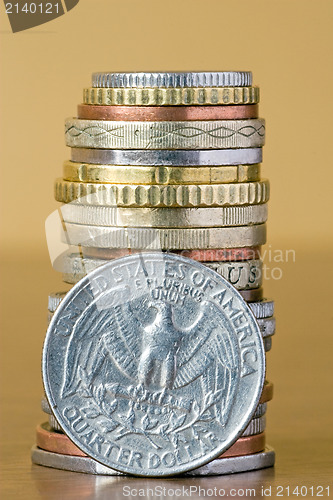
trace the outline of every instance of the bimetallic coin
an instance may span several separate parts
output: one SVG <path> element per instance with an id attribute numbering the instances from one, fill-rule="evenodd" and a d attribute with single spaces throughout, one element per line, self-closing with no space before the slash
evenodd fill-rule
<path id="1" fill-rule="evenodd" d="M 189 122 L 181 121 L 160 122 L 87 120 L 71 118 L 65 121 L 65 133 L 66 145 L 70 147 L 113 149 L 144 149 L 148 150 L 181 149 L 194 149 L 253 148 L 262 147 L 265 142 L 265 123 L 264 119 L 196 121 Z"/>
<path id="2" fill-rule="evenodd" d="M 245 226 L 264 223 L 267 219 L 267 204 L 252 205 L 231 207 L 179 208 L 136 208 L 96 206 L 84 205 L 73 202 L 63 205 L 60 209 L 62 218 L 65 223 L 85 224 L 90 225 L 115 227 L 170 228 L 201 228 L 204 222 L 205 227 Z"/>
<path id="3" fill-rule="evenodd" d="M 63 167 L 63 179 L 68 181 L 77 182 L 90 182 L 122 184 L 211 184 L 239 182 L 260 181 L 260 164 L 246 165 L 236 165 L 216 167 L 204 166 L 206 167 L 150 166 L 133 166 L 101 165 L 81 163 L 66 161 Z"/>
<path id="4" fill-rule="evenodd" d="M 265 244 L 266 240 L 266 224 L 247 226 L 231 227 L 182 229 L 134 228 L 95 226 L 69 223 L 65 223 L 64 242 L 70 245 L 80 245 L 85 247 L 116 248 L 128 248 L 150 250 L 173 250 L 203 248 L 213 248 L 220 247 L 231 248 L 245 246 L 256 246 Z"/>
<path id="5" fill-rule="evenodd" d="M 274 466 L 275 460 L 275 453 L 272 447 L 266 446 L 263 452 L 235 457 L 214 460 L 201 467 L 184 474 L 186 476 L 206 476 L 223 475 L 261 469 Z M 111 476 L 122 476 L 122 473 L 101 464 L 92 458 L 84 457 L 79 457 L 44 451 L 33 445 L 31 452 L 31 459 L 34 464 L 64 470 L 75 472 Z"/>
<path id="6" fill-rule="evenodd" d="M 96 105 L 147 106 L 175 106 L 194 105 L 198 106 L 207 105 L 232 105 L 257 104 L 259 101 L 259 87 L 226 87 L 222 88 L 212 87 L 190 88 L 144 88 L 127 89 L 105 88 L 85 88 L 83 91 L 83 104 Z"/>
<path id="7" fill-rule="evenodd" d="M 80 199 L 80 204 L 120 207 L 192 207 L 198 208 L 203 207 L 246 205 L 253 205 L 265 203 L 269 200 L 269 183 L 266 179 L 259 182 L 252 182 L 225 184 L 199 185 L 147 185 L 86 183 L 65 181 L 59 178 L 55 183 L 55 200 L 66 203 Z"/>
<path id="8" fill-rule="evenodd" d="M 229 120 L 258 118 L 258 105 L 212 106 L 148 106 L 101 106 L 82 104 L 77 107 L 78 113 L 78 118 L 82 119 L 97 120 L 111 120 L 134 121 L 181 121 L 204 120 Z"/>
<path id="9" fill-rule="evenodd" d="M 241 71 L 227 71 L 217 72 L 145 72 L 133 73 L 97 72 L 92 74 L 92 87 L 109 88 L 170 88 L 185 87 L 189 88 L 194 87 L 219 87 L 248 86 L 252 85 L 252 73 Z"/>
<path id="10" fill-rule="evenodd" d="M 85 453 L 107 466 L 136 475 L 155 476 L 169 476 L 199 467 L 224 453 L 240 436 L 247 426 L 259 403 L 265 375 L 265 356 L 261 334 L 254 316 L 235 288 L 216 273 L 199 263 L 174 255 L 155 254 L 134 255 L 112 261 L 90 273 L 71 289 L 56 310 L 49 326 L 44 344 L 42 369 L 45 392 L 54 415 L 69 439 Z"/>
<path id="11" fill-rule="evenodd" d="M 71 161 L 95 164 L 150 166 L 212 166 L 257 164 L 262 162 L 262 148 L 223 149 L 217 150 L 131 150 L 113 150 L 80 148 L 71 148 Z"/>

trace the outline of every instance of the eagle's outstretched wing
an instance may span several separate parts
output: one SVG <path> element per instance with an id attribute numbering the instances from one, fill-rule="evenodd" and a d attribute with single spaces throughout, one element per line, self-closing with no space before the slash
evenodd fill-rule
<path id="1" fill-rule="evenodd" d="M 184 341 L 177 357 L 177 369 L 174 387 L 178 388 L 187 385 L 205 373 L 205 377 L 201 377 L 206 391 L 214 391 L 222 390 L 221 404 L 217 404 L 217 417 L 222 424 L 225 420 L 232 405 L 234 393 L 237 389 L 240 369 L 240 354 L 236 338 L 228 322 L 221 311 L 213 303 L 206 303 L 203 317 L 193 326 L 193 332 Z M 215 387 L 220 382 L 221 386 Z"/>
<path id="2" fill-rule="evenodd" d="M 141 338 L 142 326 L 133 313 L 130 301 L 126 301 L 120 305 L 98 308 L 98 299 L 95 299 L 88 307 L 75 323 L 67 349 L 65 365 L 66 369 L 62 392 L 63 397 L 73 394 L 80 386 L 82 378 L 80 373 L 84 372 L 90 384 L 100 371 L 106 359 L 111 358 L 112 361 L 124 375 L 131 379 L 136 379 L 138 359 L 141 353 Z M 106 293 L 103 298 L 104 303 L 107 299 Z"/>

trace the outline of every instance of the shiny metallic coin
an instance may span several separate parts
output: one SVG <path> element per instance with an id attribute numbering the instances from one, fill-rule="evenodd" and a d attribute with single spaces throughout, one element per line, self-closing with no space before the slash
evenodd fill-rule
<path id="1" fill-rule="evenodd" d="M 254 420 L 256 418 L 259 418 L 266 414 L 267 410 L 267 403 L 261 403 L 263 404 L 259 404 L 253 416 Z"/>
<path id="2" fill-rule="evenodd" d="M 269 200 L 269 180 L 263 180 L 254 182 L 196 185 L 179 185 L 175 184 L 161 185 L 145 185 L 123 184 L 72 182 L 57 178 L 55 185 L 55 200 L 66 203 L 75 202 L 81 204 L 96 206 L 130 207 L 137 208 L 149 207 L 154 208 L 187 208 L 236 206 L 264 204 Z"/>
<path id="3" fill-rule="evenodd" d="M 242 434 L 242 437 L 260 434 L 265 431 L 266 427 L 266 418 L 267 417 L 263 416 L 262 417 L 254 418 L 251 420 L 248 426 Z"/>
<path id="4" fill-rule="evenodd" d="M 260 258 L 255 260 L 237 262 L 204 262 L 205 265 L 219 274 L 229 281 L 236 289 L 240 290 L 257 288 L 262 285 L 262 262 Z"/>
<path id="5" fill-rule="evenodd" d="M 257 148 L 265 144 L 265 121 L 261 119 L 231 120 L 181 121 L 160 122 L 88 120 L 70 118 L 65 121 L 65 138 L 67 146 L 83 148 L 164 150 L 175 149 L 197 149 L 201 150 L 210 149 Z"/>
<path id="6" fill-rule="evenodd" d="M 167 166 L 219 166 L 228 165 L 255 164 L 263 162 L 262 148 L 229 149 L 211 150 L 197 150 L 193 151 L 189 150 L 113 150 L 81 148 L 71 148 L 71 157 L 72 161 L 77 162 L 97 164 L 122 165 Z"/>
<path id="7" fill-rule="evenodd" d="M 83 452 L 74 444 L 70 440 L 63 431 L 57 431 L 50 426 L 47 422 L 37 426 L 36 433 L 36 444 L 38 447 L 47 451 L 59 453 L 66 455 L 83 456 L 88 456 Z M 241 436 L 232 446 L 217 458 L 224 458 L 258 452 L 262 451 L 265 446 L 265 434 L 263 433 L 253 432 L 263 424 L 254 424 L 250 427 L 248 426 L 246 430 L 246 434 Z M 249 430 L 253 433 L 248 434 Z"/>
<path id="8" fill-rule="evenodd" d="M 259 326 L 262 333 L 263 337 L 269 337 L 275 334 L 276 328 L 276 321 L 275 317 L 270 317 L 266 318 L 261 318 L 257 319 L 258 323 Z"/>
<path id="9" fill-rule="evenodd" d="M 204 263 L 205 265 L 219 274 L 229 281 L 237 290 L 257 288 L 262 285 L 262 261 L 259 259 L 246 261 L 236 262 L 226 262 Z M 63 278 L 66 283 L 76 283 L 90 272 L 100 266 L 106 264 L 109 260 L 86 258 L 79 254 L 68 254 L 62 258 L 63 274 Z M 270 331 L 270 326 L 263 323 L 263 329 Z M 267 333 L 268 336 L 273 333 Z"/>
<path id="10" fill-rule="evenodd" d="M 65 296 L 67 292 L 53 292 L 55 293 L 50 293 L 48 297 L 48 311 L 53 313 L 56 309 Z"/>
<path id="11" fill-rule="evenodd" d="M 103 464 L 121 471 L 143 476 L 168 476 L 196 468 L 224 453 L 237 440 L 248 424 L 259 403 L 265 375 L 265 356 L 261 333 L 252 313 L 235 288 L 220 276 L 201 264 L 175 255 L 155 254 L 135 254 L 112 261 L 90 273 L 70 290 L 55 312 L 48 329 L 43 352 L 43 378 L 45 391 L 53 413 L 65 433 L 82 451 Z M 251 357 L 249 353 L 248 335 L 251 339 Z"/>
<path id="12" fill-rule="evenodd" d="M 263 388 L 262 393 L 260 397 L 259 404 L 266 403 L 271 400 L 272 400 L 274 387 L 273 383 L 267 380 L 266 379 Z"/>
<path id="13" fill-rule="evenodd" d="M 83 103 L 88 105 L 129 106 L 186 106 L 190 105 L 194 106 L 211 105 L 239 105 L 258 104 L 260 97 L 260 92 L 258 87 L 222 87 L 170 88 L 92 88 L 83 88 Z"/>
<path id="14" fill-rule="evenodd" d="M 186 87 L 190 88 L 197 87 L 231 87 L 252 86 L 252 72 L 236 71 L 226 71 L 218 72 L 214 71 L 212 72 L 143 72 L 133 73 L 97 72 L 92 74 L 92 86 L 102 88 L 169 88 Z"/>
<path id="15" fill-rule="evenodd" d="M 106 106 L 86 104 L 80 104 L 77 108 L 77 114 L 79 119 L 106 120 L 139 121 L 182 121 L 205 120 L 212 120 L 247 119 L 258 118 L 258 104 L 219 106 L 116 106 Z"/>
<path id="16" fill-rule="evenodd" d="M 206 476 L 223 475 L 261 469 L 274 466 L 275 460 L 275 452 L 270 446 L 266 445 L 265 450 L 262 452 L 249 455 L 214 460 L 207 464 L 197 469 L 191 471 L 184 474 L 186 476 Z M 31 459 L 34 464 L 68 471 L 98 475 L 115 476 L 120 476 L 124 474 L 101 464 L 91 458 L 85 457 L 79 457 L 50 452 L 40 449 L 36 446 L 33 446 L 31 452 Z"/>
<path id="17" fill-rule="evenodd" d="M 88 182 L 122 184 L 141 184 L 146 185 L 153 184 L 212 184 L 242 182 L 251 182 L 260 180 L 260 164 L 247 165 L 201 166 L 188 167 L 170 166 L 144 166 L 128 165 L 124 166 L 114 165 L 102 165 L 65 161 L 63 168 L 63 179 L 72 182 Z"/>
<path id="18" fill-rule="evenodd" d="M 260 259 L 260 246 L 256 247 L 233 248 L 207 249 L 186 250 L 174 251 L 176 254 L 201 262 L 230 261 L 239 261 L 255 259 Z M 81 246 L 81 249 L 83 256 L 87 257 L 110 260 L 128 255 L 136 252 L 135 250 L 124 248 L 112 249 L 88 247 Z"/>
<path id="19" fill-rule="evenodd" d="M 232 227 L 181 229 L 129 228 L 83 225 L 79 224 L 65 223 L 65 229 L 64 242 L 70 245 L 81 245 L 85 247 L 116 248 L 125 248 L 149 250 L 176 250 L 202 248 L 213 248 L 222 247 L 227 248 L 256 246 L 265 244 L 266 240 L 266 224 L 247 226 Z"/>
<path id="20" fill-rule="evenodd" d="M 51 430 L 59 432 L 63 432 L 62 429 L 53 415 L 52 414 L 48 416 L 48 423 Z"/>
<path id="21" fill-rule="evenodd" d="M 266 318 L 270 317 L 274 315 L 274 301 L 270 299 L 263 299 L 262 301 L 254 302 L 250 303 L 250 308 L 254 314 L 256 318 Z"/>
<path id="22" fill-rule="evenodd" d="M 180 208 L 145 208 L 117 207 L 83 205 L 73 202 L 63 205 L 60 209 L 63 220 L 67 223 L 83 224 L 100 226 L 121 227 L 186 228 L 200 228 L 204 225 L 208 227 L 243 226 L 261 224 L 267 221 L 267 204 L 250 205 L 231 207 Z"/>

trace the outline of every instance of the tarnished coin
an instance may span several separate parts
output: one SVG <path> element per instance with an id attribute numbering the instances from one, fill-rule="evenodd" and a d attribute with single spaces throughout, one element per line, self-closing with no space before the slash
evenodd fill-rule
<path id="1" fill-rule="evenodd" d="M 43 351 L 43 378 L 45 390 L 52 412 L 66 435 L 85 453 L 108 467 L 140 476 L 169 476 L 196 468 L 220 455 L 234 443 L 246 428 L 259 403 L 265 375 L 265 354 L 260 330 L 252 312 L 236 290 L 223 278 L 200 263 L 172 254 L 143 253 L 117 259 L 93 271 L 70 290 L 56 310 L 48 329 Z"/>

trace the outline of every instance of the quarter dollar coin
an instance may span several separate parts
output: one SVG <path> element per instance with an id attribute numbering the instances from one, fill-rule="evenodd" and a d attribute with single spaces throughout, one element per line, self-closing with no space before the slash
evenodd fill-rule
<path id="1" fill-rule="evenodd" d="M 195 469 L 218 457 L 236 441 L 247 427 L 258 405 L 265 378 L 265 356 L 261 332 L 251 310 L 236 289 L 221 276 L 199 263 L 176 255 L 156 252 L 131 255 L 110 262 L 88 274 L 68 292 L 57 308 L 48 329 L 44 346 L 42 367 L 45 392 L 55 419 L 72 442 L 86 454 L 106 466 L 122 472 L 140 476 L 169 476 Z"/>

